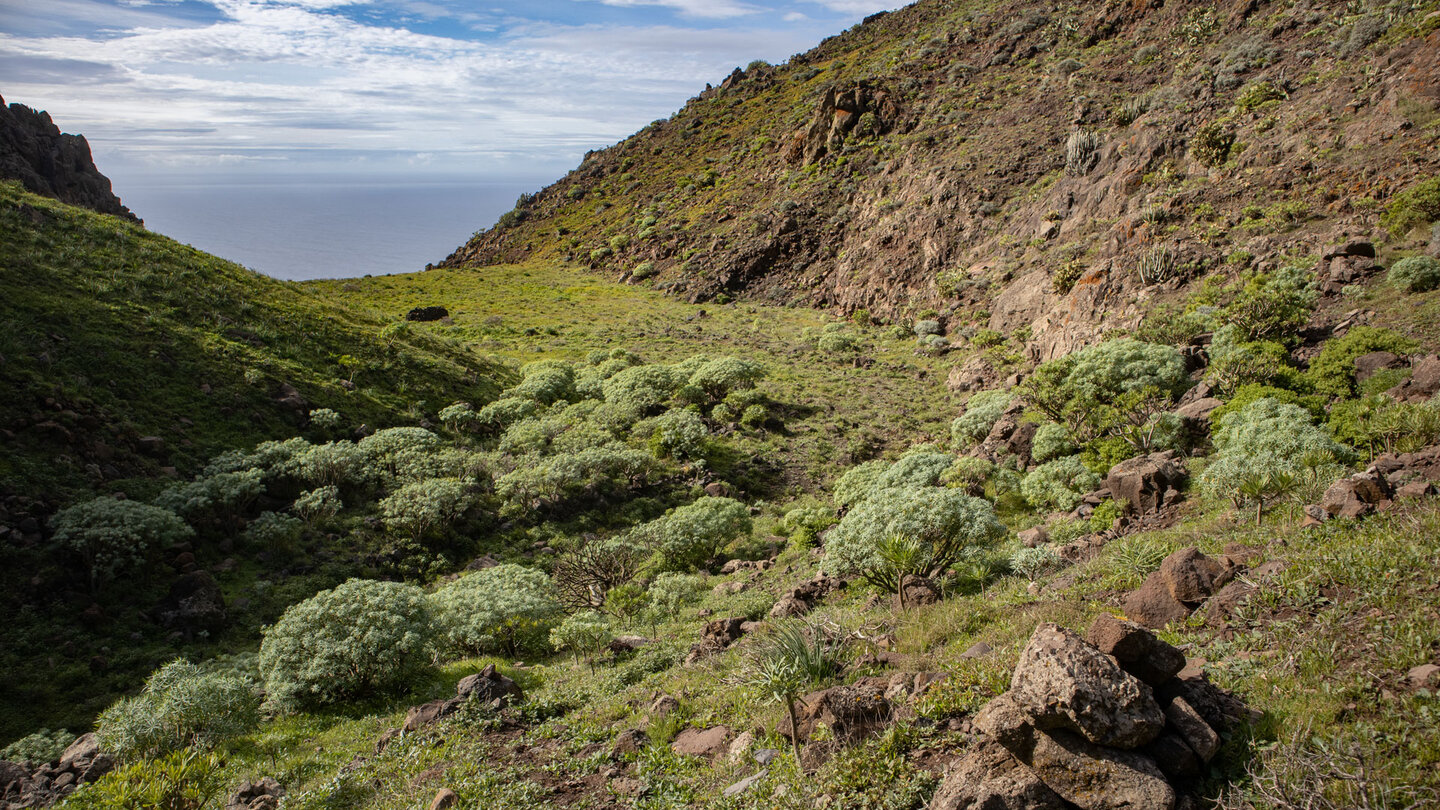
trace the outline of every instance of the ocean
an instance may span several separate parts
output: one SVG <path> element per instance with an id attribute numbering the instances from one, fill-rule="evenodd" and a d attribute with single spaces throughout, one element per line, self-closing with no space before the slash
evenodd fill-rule
<path id="1" fill-rule="evenodd" d="M 355 277 L 416 271 L 445 258 L 476 231 L 490 227 L 523 193 L 537 190 L 549 180 L 493 182 L 469 181 L 402 182 L 393 180 L 205 182 L 167 180 L 137 183 L 132 179 L 114 184 L 124 203 L 153 231 L 273 277 L 291 280 Z"/>

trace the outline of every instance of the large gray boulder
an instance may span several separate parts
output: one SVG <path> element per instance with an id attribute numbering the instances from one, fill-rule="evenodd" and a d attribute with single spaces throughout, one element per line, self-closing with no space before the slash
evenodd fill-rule
<path id="1" fill-rule="evenodd" d="M 1012 677 L 1010 693 L 1040 729 L 1064 729 L 1076 732 L 1092 743 L 1132 750 L 1153 740 L 1164 727 L 1165 717 L 1149 686 L 1125 671 L 1111 658 L 1073 632 L 1052 623 L 1044 623 L 1037 628 L 1021 655 Z"/>

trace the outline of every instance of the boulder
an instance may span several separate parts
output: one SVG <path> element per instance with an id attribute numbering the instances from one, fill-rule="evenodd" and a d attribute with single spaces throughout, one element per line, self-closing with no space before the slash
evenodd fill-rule
<path id="1" fill-rule="evenodd" d="M 981 738 L 973 748 L 952 765 L 929 805 L 930 810 L 1064 810 L 1066 804 L 1036 776 L 1034 771 L 1020 763 L 1000 744 L 988 738 Z"/>
<path id="2" fill-rule="evenodd" d="M 431 322 L 440 320 L 449 317 L 450 314 L 446 308 L 442 306 L 424 306 L 413 308 L 405 314 L 405 320 L 413 322 Z"/>
<path id="3" fill-rule="evenodd" d="M 1410 378 L 1385 392 L 1397 401 L 1427 401 L 1440 390 L 1440 356 L 1430 355 L 1413 364 Z"/>
<path id="4" fill-rule="evenodd" d="M 411 733 L 436 722 L 454 713 L 461 706 L 461 701 L 454 699 L 441 699 L 410 707 L 401 730 L 406 733 Z"/>
<path id="5" fill-rule="evenodd" d="M 1038 727 L 1045 729 L 1067 729 L 1077 732 L 1093 743 L 1127 749 L 1137 748 L 1155 738 L 1164 727 L 1164 717 L 1150 687 L 1125 671 L 1112 659 L 1071 631 L 1049 622 L 1038 627 L 1023 651 L 1012 677 L 1010 691 Z"/>
<path id="6" fill-rule="evenodd" d="M 1024 725 L 1006 733 L 1010 742 L 999 740 L 1015 758 L 1029 767 L 1040 781 L 1061 798 L 1085 810 L 1173 810 L 1175 794 L 1154 761 L 1139 753 L 1096 745 L 1078 734 L 1062 729 L 1046 730 Z M 975 722 L 980 725 L 980 714 Z"/>
<path id="7" fill-rule="evenodd" d="M 1124 670 L 1152 687 L 1160 685 L 1185 667 L 1185 656 L 1181 651 L 1160 639 L 1140 625 L 1106 613 L 1100 615 L 1092 625 L 1085 638 L 1099 650 L 1115 658 Z"/>
<path id="8" fill-rule="evenodd" d="M 1424 664 L 1409 669 L 1404 680 L 1406 686 L 1413 690 L 1440 688 L 1440 666 L 1432 664 Z"/>
<path id="9" fill-rule="evenodd" d="M 1406 365 L 1405 360 L 1398 355 L 1387 351 L 1377 351 L 1367 353 L 1355 358 L 1354 363 L 1355 378 L 1357 382 L 1363 382 L 1383 370 L 1401 368 Z"/>
<path id="10" fill-rule="evenodd" d="M 1177 454 L 1172 450 L 1122 461 L 1111 468 L 1105 481 L 1105 488 L 1110 490 L 1113 498 L 1126 501 L 1133 512 L 1142 513 L 1156 511 L 1166 505 L 1165 496 L 1170 489 L 1178 490 L 1186 476 L 1186 471 Z"/>
<path id="11" fill-rule="evenodd" d="M 1047 543 L 1049 539 L 1048 531 L 1042 526 L 1038 526 L 1024 530 L 1018 533 L 1018 538 L 1023 545 L 1028 548 L 1035 548 L 1043 545 Z"/>
<path id="12" fill-rule="evenodd" d="M 808 739 L 818 725 L 824 724 L 829 727 L 835 740 L 846 743 L 858 741 L 882 730 L 892 718 L 892 708 L 885 696 L 885 686 L 863 683 L 833 687 L 808 694 L 801 699 L 797 719 L 799 723 L 798 740 Z M 777 733 L 788 738 L 796 736 L 788 717 L 783 717 L 777 726 Z"/>
<path id="13" fill-rule="evenodd" d="M 1180 407 L 1175 411 L 1176 415 L 1182 418 L 1199 422 L 1209 422 L 1211 414 L 1217 409 L 1224 404 L 1222 400 L 1212 397 L 1204 397 L 1188 403 Z"/>
<path id="14" fill-rule="evenodd" d="M 1183 621 L 1190 615 L 1190 609 L 1175 599 L 1158 570 L 1151 574 L 1141 586 L 1127 597 L 1123 607 L 1125 615 L 1145 627 L 1157 629 L 1162 628 L 1173 622 Z"/>
<path id="15" fill-rule="evenodd" d="M 473 699 L 481 703 L 489 704 L 499 700 L 503 705 L 522 701 L 524 697 L 523 691 L 515 681 L 497 672 L 494 664 L 486 666 L 481 672 L 462 678 L 457 684 L 456 697 L 461 700 Z"/>
<path id="16" fill-rule="evenodd" d="M 1158 572 L 1167 589 L 1175 600 L 1184 603 L 1199 603 L 1219 589 L 1231 577 L 1231 571 L 1217 561 L 1205 555 L 1196 548 L 1188 548 L 1174 552 L 1163 560 Z"/>
<path id="17" fill-rule="evenodd" d="M 706 729 L 686 728 L 679 733 L 671 744 L 672 751 L 682 756 L 694 756 L 713 757 L 727 751 L 732 730 L 722 725 Z"/>
<path id="18" fill-rule="evenodd" d="M 662 717 L 680 708 L 680 702 L 673 696 L 666 694 L 661 694 L 651 704 L 648 711 L 651 717 L 657 718 Z"/>
<path id="19" fill-rule="evenodd" d="M 75 739 L 62 753 L 59 760 L 59 769 L 64 770 L 80 770 L 100 754 L 100 747 L 98 738 L 93 732 L 84 734 Z"/>
<path id="20" fill-rule="evenodd" d="M 201 631 L 216 632 L 224 628 L 227 616 L 222 590 L 214 578 L 207 571 L 194 571 L 180 575 L 171 585 L 168 593 L 159 606 L 158 613 L 161 624 L 169 629 L 179 630 L 187 634 Z"/>
<path id="21" fill-rule="evenodd" d="M 1231 727 L 1240 720 L 1251 716 L 1251 712 L 1239 699 L 1211 683 L 1203 673 L 1197 671 L 1192 674 L 1183 672 L 1156 690 L 1156 695 L 1162 705 L 1168 705 L 1177 699 L 1183 699 L 1212 729 L 1223 730 Z"/>
<path id="22" fill-rule="evenodd" d="M 925 577 L 913 574 L 909 574 L 904 576 L 903 587 L 907 607 L 930 605 L 938 603 L 941 598 L 940 592 L 933 582 Z"/>
<path id="23" fill-rule="evenodd" d="M 272 400 L 279 406 L 297 412 L 304 412 L 309 410 L 308 402 L 300 392 L 291 384 L 281 382 Z"/>
<path id="24" fill-rule="evenodd" d="M 768 615 L 773 618 L 782 618 L 802 616 L 810 612 L 811 606 L 806 602 L 799 599 L 792 595 L 785 595 L 773 605 Z"/>
<path id="25" fill-rule="evenodd" d="M 1163 774 L 1173 780 L 1187 780 L 1200 775 L 1203 769 L 1201 760 L 1182 738 L 1173 732 L 1167 731 L 1143 748 L 1142 753 L 1153 761 Z"/>
<path id="26" fill-rule="evenodd" d="M 452 790 L 448 788 L 443 788 L 435 794 L 430 805 L 430 810 L 446 810 L 458 804 L 459 798 L 457 794 Z"/>
<path id="27" fill-rule="evenodd" d="M 1331 517 L 1357 518 L 1375 511 L 1393 500 L 1395 493 L 1386 476 L 1376 473 L 1364 472 L 1337 481 L 1328 488 L 1321 499 L 1320 505 Z"/>
<path id="28" fill-rule="evenodd" d="M 1177 696 L 1166 705 L 1164 711 L 1168 724 L 1202 760 L 1208 763 L 1219 751 L 1221 742 L 1217 733 L 1183 697 Z"/>
<path id="29" fill-rule="evenodd" d="M 649 738 L 644 730 L 626 730 L 618 735 L 612 747 L 611 754 L 612 758 L 618 759 L 624 756 L 637 753 L 649 745 Z"/>
<path id="30" fill-rule="evenodd" d="M 225 810 L 275 810 L 286 793 L 284 789 L 274 778 L 266 777 L 253 782 L 248 781 L 242 782 L 237 791 L 229 797 L 225 805 Z"/>

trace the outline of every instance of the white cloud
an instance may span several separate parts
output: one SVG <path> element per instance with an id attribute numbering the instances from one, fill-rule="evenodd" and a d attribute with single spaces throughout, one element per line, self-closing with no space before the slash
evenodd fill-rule
<path id="1" fill-rule="evenodd" d="M 662 7 L 674 9 L 682 15 L 695 18 L 724 19 L 750 15 L 762 10 L 749 4 L 732 0 L 598 0 L 606 6 L 630 8 L 641 7 Z"/>
<path id="2" fill-rule="evenodd" d="M 911 0 L 803 0 L 805 2 L 822 6 L 831 11 L 854 15 L 867 15 L 886 10 L 892 10 L 908 4 Z"/>

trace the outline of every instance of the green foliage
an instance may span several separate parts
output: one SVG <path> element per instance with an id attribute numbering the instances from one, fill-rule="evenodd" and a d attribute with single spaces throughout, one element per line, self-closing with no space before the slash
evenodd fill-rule
<path id="1" fill-rule="evenodd" d="M 652 446 L 660 457 L 694 458 L 702 454 L 710 434 L 709 430 L 701 417 L 691 409 L 673 408 L 650 421 L 648 427 Z"/>
<path id="2" fill-rule="evenodd" d="M 53 539 L 56 545 L 79 554 L 94 586 L 144 562 L 153 553 L 193 536 L 193 530 L 169 509 L 111 497 L 101 497 L 62 509 L 49 522 L 54 532 Z"/>
<path id="3" fill-rule="evenodd" d="M 1057 567 L 1061 561 L 1059 555 L 1046 546 L 1032 548 L 1022 548 L 1014 552 L 1009 559 L 1009 566 L 1012 571 L 1023 576 L 1028 580 L 1034 581 L 1038 576 L 1053 568 Z"/>
<path id="4" fill-rule="evenodd" d="M 942 334 L 942 326 L 938 320 L 927 319 L 923 319 L 915 322 L 913 329 L 914 334 L 918 337 L 922 337 L 928 335 L 938 335 Z"/>
<path id="5" fill-rule="evenodd" d="M 871 495 L 894 488 L 917 486 L 934 486 L 954 462 L 955 457 L 949 454 L 935 451 L 932 446 L 922 446 L 911 450 L 883 470 L 876 478 L 871 490 Z"/>
<path id="6" fill-rule="evenodd" d="M 666 572 L 658 575 L 652 582 L 647 590 L 651 607 L 660 614 L 673 619 L 677 618 L 681 607 L 699 599 L 705 589 L 705 579 L 701 576 L 672 572 Z"/>
<path id="7" fill-rule="evenodd" d="M 893 592 L 899 584 L 888 570 L 881 553 L 881 545 L 889 538 L 897 536 L 911 538 L 922 544 L 932 570 L 941 570 L 953 563 L 965 549 L 989 544 L 1005 534 L 1005 530 L 998 520 L 990 503 L 955 489 L 911 485 L 882 491 L 856 505 L 827 536 L 825 568 L 833 573 L 844 575 L 859 574 L 875 585 Z"/>
<path id="8" fill-rule="evenodd" d="M 1208 167 L 1219 166 L 1225 162 L 1235 141 L 1235 133 L 1225 121 L 1217 120 L 1207 123 L 1198 129 L 1191 141 L 1191 153 L 1199 163 Z"/>
<path id="9" fill-rule="evenodd" d="M 1209 351 L 1210 361 L 1209 376 L 1222 394 L 1232 394 L 1245 385 L 1264 385 L 1280 380 L 1295 380 L 1299 375 L 1289 366 L 1289 353 L 1281 343 L 1270 341 L 1245 341 L 1242 330 L 1236 324 L 1227 324 L 1215 332 Z"/>
<path id="10" fill-rule="evenodd" d="M 1327 427 L 1337 439 L 1358 448 L 1364 447 L 1371 457 L 1379 451 L 1404 453 L 1417 451 L 1440 441 L 1440 403 L 1396 403 L 1382 393 L 1335 403 L 1330 410 Z"/>
<path id="11" fill-rule="evenodd" d="M 1284 91 L 1267 81 L 1256 81 L 1245 86 L 1236 96 L 1235 105 L 1238 110 L 1246 112 L 1256 109 L 1275 101 L 1279 101 L 1286 98 Z"/>
<path id="12" fill-rule="evenodd" d="M 1094 509 L 1088 521 L 1088 528 L 1093 533 L 1103 532 L 1111 528 L 1115 522 L 1125 511 L 1122 503 L 1112 499 L 1106 499 Z"/>
<path id="13" fill-rule="evenodd" d="M 1440 219 L 1440 176 L 1422 181 L 1391 198 L 1381 216 L 1381 223 L 1393 236 L 1398 238 L 1403 236 L 1413 229 Z"/>
<path id="14" fill-rule="evenodd" d="M 308 414 L 311 426 L 321 430 L 332 430 L 338 428 L 342 421 L 340 414 L 334 410 L 329 408 L 312 409 Z"/>
<path id="15" fill-rule="evenodd" d="M 150 676 L 139 695 L 117 702 L 102 713 L 97 721 L 97 735 L 103 749 L 114 753 L 122 760 L 160 756 L 192 746 L 210 747 L 229 737 L 250 732 L 259 722 L 260 699 L 249 681 L 233 674 L 207 673 L 188 661 L 179 658 L 162 667 Z"/>
<path id="16" fill-rule="evenodd" d="M 1083 442 L 1118 431 L 1120 426 L 1137 415 L 1116 407 L 1125 393 L 1139 394 L 1129 404 L 1139 410 L 1138 415 L 1148 418 L 1157 400 L 1168 401 L 1183 391 L 1189 383 L 1183 356 L 1172 346 L 1146 343 L 1123 337 L 1041 364 L 1016 390 L 1034 408 L 1049 419 L 1065 426 L 1073 440 Z"/>
<path id="17" fill-rule="evenodd" d="M 655 553 L 660 570 L 681 571 L 700 567 L 725 545 L 751 531 L 752 525 L 748 507 L 733 499 L 707 496 L 668 512 L 664 516 L 636 528 L 633 533 L 634 539 Z"/>
<path id="18" fill-rule="evenodd" d="M 38 765 L 58 760 L 67 747 L 76 740 L 77 736 L 63 729 L 53 731 L 47 728 L 42 728 L 0 749 L 0 761 L 27 763 Z"/>
<path id="19" fill-rule="evenodd" d="M 243 510 L 264 492 L 261 470 L 245 470 L 200 477 L 192 482 L 173 486 L 163 491 L 154 501 L 155 505 L 180 515 L 193 518 L 200 515 L 236 514 Z"/>
<path id="20" fill-rule="evenodd" d="M 344 507 L 338 487 L 332 485 L 320 487 L 302 492 L 293 503 L 293 510 L 307 522 L 313 522 L 336 515 Z"/>
<path id="21" fill-rule="evenodd" d="M 991 390 L 977 393 L 967 402 L 964 414 L 953 421 L 951 427 L 951 437 L 957 449 L 966 449 L 985 438 L 1013 399 L 1013 395 L 1007 390 Z"/>
<path id="22" fill-rule="evenodd" d="M 1426 256 L 1410 256 L 1396 261 L 1389 270 L 1387 276 L 1389 283 L 1409 293 L 1425 292 L 1440 287 L 1440 260 Z"/>
<path id="23" fill-rule="evenodd" d="M 437 418 L 450 430 L 460 433 L 468 432 L 480 424 L 480 420 L 472 405 L 467 402 L 455 402 L 439 411 Z"/>
<path id="24" fill-rule="evenodd" d="M 833 510 L 822 505 L 812 507 L 799 507 L 786 512 L 780 524 L 779 531 L 789 537 L 792 544 L 801 547 L 810 547 L 816 544 L 820 533 L 836 524 L 837 519 Z"/>
<path id="25" fill-rule="evenodd" d="M 517 385 L 502 392 L 502 396 L 532 400 L 544 406 L 563 400 L 571 399 L 574 395 L 575 373 L 570 365 L 555 361 L 543 360 L 527 364 L 521 368 L 522 381 Z"/>
<path id="26" fill-rule="evenodd" d="M 688 381 L 690 385 L 694 385 L 705 391 L 713 401 L 721 400 L 732 391 L 752 388 L 765 374 L 764 367 L 751 361 L 735 357 L 724 357 L 705 362 L 694 370 Z"/>
<path id="27" fill-rule="evenodd" d="M 949 468 L 940 476 L 939 483 L 948 487 L 956 487 L 972 495 L 983 495 L 985 485 L 995 470 L 995 464 L 985 459 L 971 456 L 963 456 L 955 459 Z"/>
<path id="28" fill-rule="evenodd" d="M 1282 342 L 1294 342 L 1301 328 L 1308 322 L 1320 293 L 1310 272 L 1300 267 L 1286 267 L 1271 273 L 1256 271 L 1244 275 L 1233 292 L 1233 300 L 1221 310 L 1220 317 L 1226 323 L 1236 325 L 1249 340 L 1274 340 Z"/>
<path id="29" fill-rule="evenodd" d="M 1031 455 L 1035 462 L 1044 463 L 1073 453 L 1077 450 L 1070 439 L 1069 432 L 1063 425 L 1053 422 L 1045 422 L 1038 427 L 1032 440 Z"/>
<path id="30" fill-rule="evenodd" d="M 1213 440 L 1216 450 L 1214 457 L 1199 478 L 1201 489 L 1208 496 L 1219 499 L 1232 499 L 1238 505 L 1245 499 L 1238 497 L 1243 483 L 1266 476 L 1299 475 L 1306 468 L 1351 458 L 1351 452 L 1337 443 L 1324 431 L 1314 425 L 1308 412 L 1297 406 L 1264 397 L 1217 420 Z"/>
<path id="31" fill-rule="evenodd" d="M 1078 505 L 1083 495 L 1096 489 L 1100 483 L 1100 477 L 1085 466 L 1079 456 L 1068 456 L 1040 465 L 1025 476 L 1021 484 L 1021 491 L 1026 500 L 1035 508 L 1062 511 L 1073 509 Z"/>
<path id="32" fill-rule="evenodd" d="M 438 623 L 451 646 L 462 651 L 475 653 L 491 650 L 502 650 L 511 656 L 541 648 L 551 627 L 560 619 L 562 610 L 553 583 L 543 571 L 514 564 L 503 564 L 465 574 L 438 589 L 431 597 Z"/>
<path id="33" fill-rule="evenodd" d="M 289 549 L 299 537 L 304 525 L 301 519 L 288 515 L 267 511 L 262 513 L 249 523 L 244 532 L 245 539 L 259 547 L 275 550 Z"/>
<path id="34" fill-rule="evenodd" d="M 1387 351 L 1403 356 L 1417 350 L 1417 342 L 1390 330 L 1358 324 L 1342 336 L 1330 339 L 1323 344 L 1319 356 L 1312 360 L 1306 376 L 1316 393 L 1333 398 L 1347 398 L 1356 394 L 1355 359 L 1370 352 Z"/>
<path id="35" fill-rule="evenodd" d="M 505 397 L 490 403 L 476 413 L 476 423 L 492 431 L 502 431 L 510 425 L 536 413 L 540 406 L 534 400 L 520 397 Z"/>
<path id="36" fill-rule="evenodd" d="M 106 775 L 93 784 L 82 786 L 66 799 L 65 807 L 80 810 L 200 810 L 210 805 L 225 791 L 224 759 L 217 753 L 191 750 L 173 752 L 157 760 L 142 760 L 122 767 Z"/>
<path id="37" fill-rule="evenodd" d="M 645 415 L 656 410 L 674 394 L 685 379 L 669 367 L 661 365 L 631 366 L 606 379 L 603 385 L 603 390 L 605 401 L 622 407 L 638 415 Z"/>
<path id="38" fill-rule="evenodd" d="M 549 644 L 557 651 L 562 652 L 569 651 L 591 663 L 592 669 L 594 660 L 610 643 L 615 637 L 608 620 L 602 615 L 593 611 L 586 611 L 568 616 L 559 624 L 549 631 Z"/>
<path id="39" fill-rule="evenodd" d="M 457 520 L 474 505 L 473 482 L 455 478 L 439 478 L 407 484 L 379 502 L 379 508 L 386 527 L 392 531 L 408 535 L 417 540 Z"/>
<path id="40" fill-rule="evenodd" d="M 399 583 L 352 579 L 289 608 L 265 633 L 260 649 L 259 666 L 268 700 L 279 707 L 294 707 L 335 702 L 388 690 L 406 682 L 427 664 L 435 632 L 430 605 L 419 587 Z"/>

